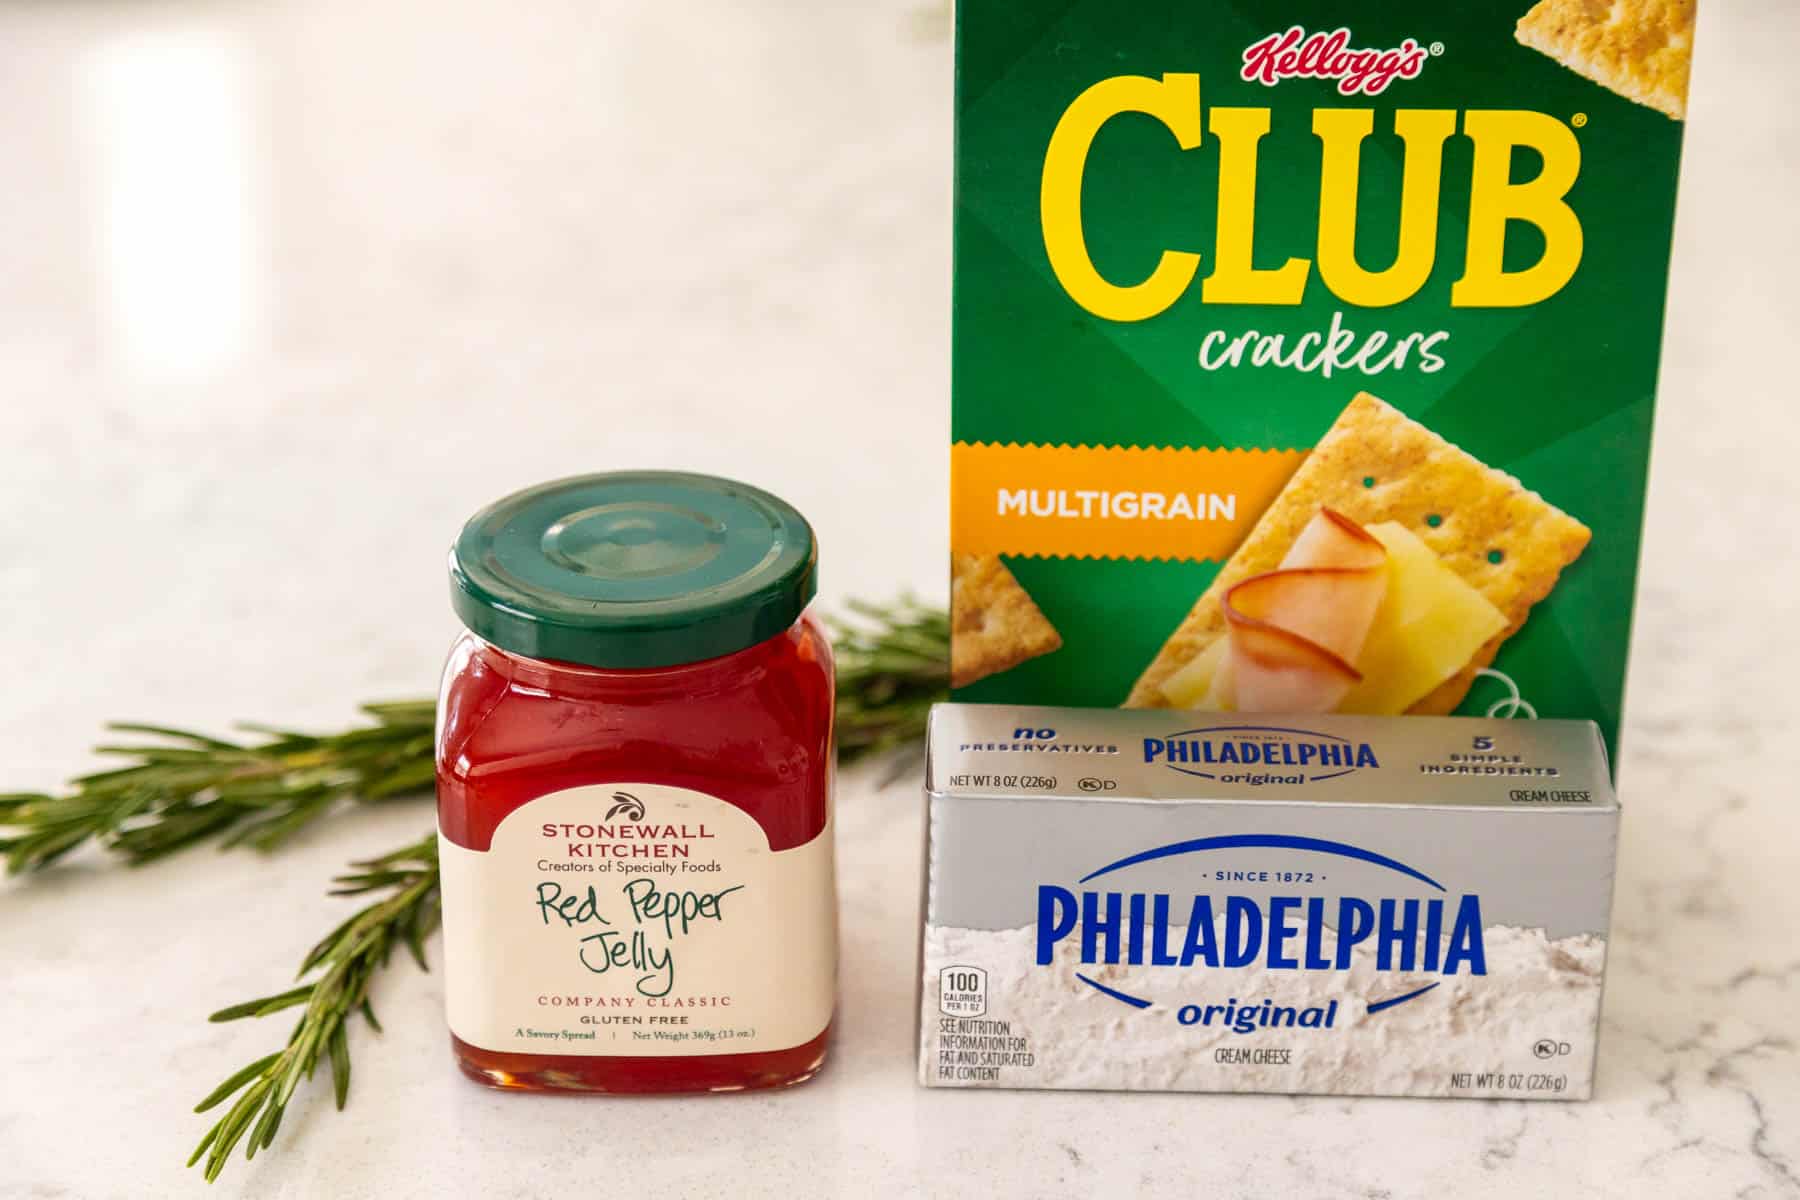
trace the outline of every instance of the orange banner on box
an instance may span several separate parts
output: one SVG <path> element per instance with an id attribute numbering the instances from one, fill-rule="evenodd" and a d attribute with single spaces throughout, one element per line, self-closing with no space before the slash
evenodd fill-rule
<path id="1" fill-rule="evenodd" d="M 1223 561 L 1234 551 L 1306 456 L 1304 451 L 956 443 L 951 448 L 951 546 L 961 553 Z"/>

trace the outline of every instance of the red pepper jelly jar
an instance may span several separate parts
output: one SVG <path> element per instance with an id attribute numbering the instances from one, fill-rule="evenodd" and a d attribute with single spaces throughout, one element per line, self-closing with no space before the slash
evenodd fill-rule
<path id="1" fill-rule="evenodd" d="M 459 1067 L 476 1081 L 503 1088 L 624 1093 L 739 1090 L 805 1081 L 823 1064 L 835 1001 L 836 917 L 832 823 L 834 682 L 830 643 L 805 609 L 816 589 L 815 538 L 801 514 L 769 493 L 719 478 L 664 472 L 626 472 L 566 479 L 510 495 L 469 520 L 450 556 L 453 605 L 468 631 L 452 648 L 440 693 L 436 752 L 448 1027 Z"/>

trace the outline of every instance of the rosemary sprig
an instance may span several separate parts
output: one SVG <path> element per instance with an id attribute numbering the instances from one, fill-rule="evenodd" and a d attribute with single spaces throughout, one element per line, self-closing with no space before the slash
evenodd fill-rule
<path id="1" fill-rule="evenodd" d="M 353 864 L 357 871 L 338 877 L 333 895 L 354 895 L 383 890 L 388 894 L 357 911 L 314 946 L 302 961 L 297 980 L 318 972 L 315 979 L 279 993 L 227 1007 L 210 1015 L 213 1023 L 267 1015 L 304 1004 L 305 1008 L 283 1049 L 252 1062 L 230 1076 L 196 1106 L 195 1112 L 206 1112 L 235 1095 L 237 1099 L 207 1133 L 188 1160 L 190 1168 L 204 1158 L 207 1181 L 216 1179 L 241 1140 L 249 1160 L 273 1142 L 291 1097 L 301 1080 L 311 1078 L 322 1056 L 329 1062 L 337 1106 L 341 1111 L 347 1100 L 351 1066 L 346 1026 L 351 1015 L 359 1011 L 374 1029 L 381 1030 L 368 996 L 371 978 L 387 964 L 395 945 L 404 945 L 422 970 L 429 970 L 422 945 L 440 921 L 438 854 L 435 834 L 381 857 Z"/>
<path id="2" fill-rule="evenodd" d="M 92 839 L 137 865 L 209 839 L 271 851 L 347 797 L 370 801 L 419 792 L 433 781 L 433 701 L 413 700 L 362 707 L 375 723 L 321 736 L 255 725 L 241 726 L 252 737 L 236 742 L 181 729 L 130 723 L 109 724 L 110 731 L 142 737 L 142 743 L 99 745 L 97 753 L 127 759 L 127 765 L 76 778 L 64 794 L 20 793 L 0 795 L 0 845 L 9 873 L 43 868 Z"/>
<path id="3" fill-rule="evenodd" d="M 10 874 L 42 868 L 92 840 L 138 864 L 208 840 L 271 851 L 345 800 L 376 801 L 429 789 L 433 776 L 433 700 L 417 699 L 362 707 L 375 723 L 320 736 L 257 725 L 241 726 L 251 739 L 233 741 L 163 726 L 122 723 L 107 728 L 146 739 L 142 742 L 97 746 L 98 753 L 125 758 L 127 765 L 76 778 L 64 794 L 0 793 L 0 849 Z M 831 619 L 837 662 L 837 732 L 841 757 L 846 763 L 908 745 L 922 738 L 929 706 L 948 695 L 949 622 L 946 612 L 906 597 L 890 606 L 851 601 L 847 619 Z"/>
<path id="4" fill-rule="evenodd" d="M 837 668 L 837 738 L 841 759 L 845 762 L 909 745 L 923 738 L 930 705 L 949 696 L 949 620 L 947 612 L 905 596 L 895 604 L 882 606 L 852 600 L 847 606 L 852 619 L 831 619 Z"/>

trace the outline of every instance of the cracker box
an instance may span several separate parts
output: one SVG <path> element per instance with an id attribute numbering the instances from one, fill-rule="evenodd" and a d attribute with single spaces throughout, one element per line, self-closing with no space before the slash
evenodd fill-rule
<path id="1" fill-rule="evenodd" d="M 962 700 L 1268 712 L 1536 716 L 1592 719 L 1615 744 L 1630 629 L 1694 9 L 1682 0 L 1563 0 L 1458 6 L 1410 0 L 1356 8 L 1289 1 L 966 0 L 958 5 L 951 568 L 954 694 Z"/>

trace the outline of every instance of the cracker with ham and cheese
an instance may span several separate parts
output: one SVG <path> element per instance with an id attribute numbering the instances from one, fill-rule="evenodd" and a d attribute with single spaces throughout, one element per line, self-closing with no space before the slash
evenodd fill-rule
<path id="1" fill-rule="evenodd" d="M 961 687 L 1061 647 L 1061 636 L 999 557 L 953 553 L 951 600 L 952 637 L 951 678 L 953 686 Z"/>
<path id="2" fill-rule="evenodd" d="M 1679 121 L 1685 117 L 1696 8 L 1695 0 L 1541 0 L 1519 20 L 1514 34 L 1519 42 L 1552 58 L 1564 66 L 1630 100 L 1658 110 Z"/>
<path id="3" fill-rule="evenodd" d="M 1335 709 L 1362 679 L 1356 665 L 1388 588 L 1387 551 L 1382 542 L 1360 526 L 1328 508 L 1319 509 L 1276 570 L 1241 581 L 1222 595 L 1230 659 L 1208 684 L 1222 707 L 1228 687 L 1217 676 L 1227 676 L 1230 707 L 1245 711 L 1320 712 Z"/>
<path id="4" fill-rule="evenodd" d="M 1257 576 L 1289 574 L 1322 565 L 1321 554 L 1341 554 L 1355 542 L 1318 525 L 1322 511 L 1379 539 L 1402 578 L 1420 578 L 1439 568 L 1456 577 L 1439 588 L 1435 611 L 1395 615 L 1409 598 L 1390 594 L 1373 624 L 1394 634 L 1361 654 L 1343 711 L 1399 711 L 1437 715 L 1455 710 L 1475 678 L 1584 549 L 1591 531 L 1512 477 L 1481 462 L 1375 397 L 1362 393 L 1343 411 L 1141 675 L 1126 702 L 1126 707 L 1177 707 L 1164 689 L 1181 673 L 1212 662 L 1240 665 L 1245 661 L 1245 638 L 1226 654 L 1229 627 L 1225 594 Z M 1394 708 L 1377 675 L 1409 654 L 1393 644 L 1409 636 L 1420 642 L 1405 667 L 1416 675 L 1420 659 L 1441 648 L 1454 628 L 1481 633 L 1464 662 L 1449 665 L 1418 697 Z M 1246 591 L 1256 606 L 1272 603 L 1256 592 L 1275 590 L 1281 611 L 1264 623 L 1287 629 L 1291 649 L 1295 622 L 1320 619 L 1315 614 L 1362 605 L 1368 594 L 1346 578 L 1337 597 L 1309 595 L 1293 584 L 1258 584 L 1233 593 L 1233 607 L 1242 613 Z M 1328 664 L 1312 651 L 1295 651 L 1282 664 L 1291 672 L 1304 669 L 1298 655 L 1312 660 L 1311 681 L 1281 685 L 1306 691 L 1288 710 L 1322 711 L 1335 706 Z M 1264 662 L 1272 642 L 1253 631 L 1252 657 Z M 1231 705 L 1249 712 L 1256 701 Z M 1308 545 L 1327 532 L 1331 539 Z"/>

